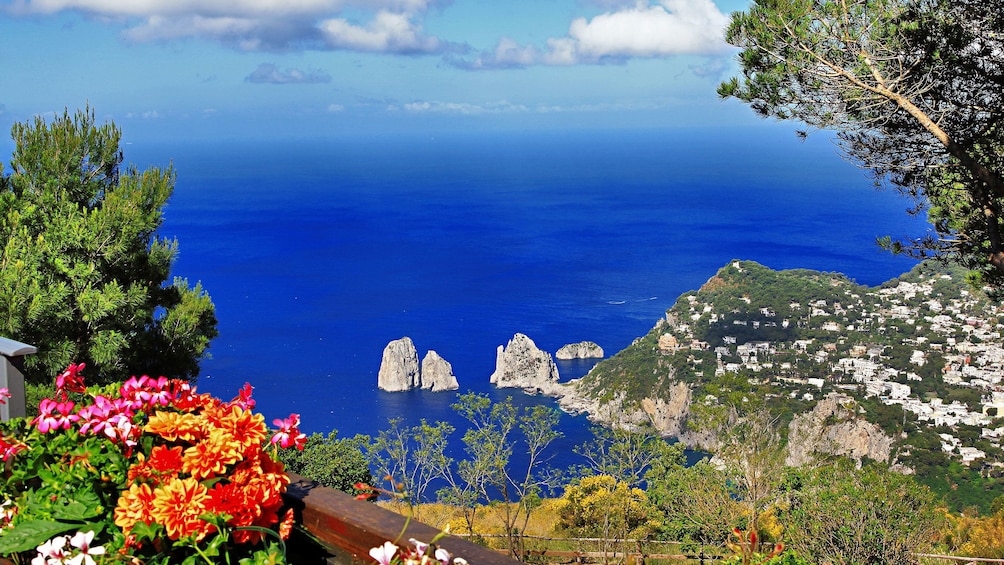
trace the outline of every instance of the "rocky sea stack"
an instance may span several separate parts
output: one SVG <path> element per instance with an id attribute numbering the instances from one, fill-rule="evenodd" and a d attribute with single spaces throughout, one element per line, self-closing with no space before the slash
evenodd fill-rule
<path id="1" fill-rule="evenodd" d="M 591 341 L 584 341 L 577 343 L 564 345 L 556 352 L 555 357 L 560 360 L 585 359 L 597 358 L 602 359 L 604 356 L 604 351 L 599 345 Z"/>
<path id="2" fill-rule="evenodd" d="M 434 392 L 453 390 L 459 389 L 459 385 L 450 363 L 444 359 L 435 350 L 429 350 L 426 354 L 422 361 L 421 368 L 421 386 L 425 389 L 430 389 Z"/>
<path id="3" fill-rule="evenodd" d="M 378 388 L 390 392 L 399 392 L 421 387 L 435 392 L 459 389 L 459 384 L 452 370 L 452 366 L 435 351 L 429 350 L 420 365 L 416 348 L 410 337 L 403 338 L 391 341 L 385 348 L 378 376 Z"/>
<path id="4" fill-rule="evenodd" d="M 509 342 L 507 346 L 499 346 L 497 350 L 496 368 L 490 378 L 490 382 L 501 388 L 520 388 L 533 393 L 554 394 L 558 386 L 559 375 L 557 367 L 550 354 L 539 349 L 529 337 L 518 332 Z"/>

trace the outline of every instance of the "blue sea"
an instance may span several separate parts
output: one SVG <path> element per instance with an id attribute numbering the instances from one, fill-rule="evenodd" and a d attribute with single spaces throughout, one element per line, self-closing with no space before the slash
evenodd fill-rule
<path id="1" fill-rule="evenodd" d="M 914 262 L 879 250 L 874 241 L 879 235 L 917 236 L 927 225 L 905 213 L 910 203 L 888 191 L 876 191 L 864 172 L 842 161 L 830 140 L 821 135 L 800 143 L 791 131 L 764 123 L 762 127 L 723 129 L 486 132 L 257 141 L 134 142 L 125 147 L 125 160 L 141 166 L 174 164 L 178 181 L 160 234 L 180 240 L 175 274 L 202 283 L 216 304 L 220 332 L 203 367 L 198 389 L 229 398 L 247 381 L 268 420 L 299 412 L 305 431 L 376 435 L 391 418 L 445 420 L 464 428 L 450 408 L 458 393 L 385 393 L 376 388 L 383 346 L 402 335 L 412 337 L 421 355 L 433 348 L 452 364 L 463 393 L 474 391 L 528 405 L 553 401 L 489 386 L 497 348 L 519 331 L 552 353 L 565 343 L 594 340 L 611 356 L 648 331 L 683 292 L 697 288 L 732 258 L 754 260 L 774 269 L 803 268 L 842 272 L 864 284 L 875 285 L 909 270 Z M 587 419 L 563 414 L 555 465 L 578 462 L 570 449 L 591 437 Z M 563 381 L 583 375 L 592 363 L 559 363 Z"/>

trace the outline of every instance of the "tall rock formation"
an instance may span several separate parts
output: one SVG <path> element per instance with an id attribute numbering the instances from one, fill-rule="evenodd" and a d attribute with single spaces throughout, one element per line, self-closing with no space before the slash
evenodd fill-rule
<path id="1" fill-rule="evenodd" d="M 382 390 L 393 392 L 406 391 L 421 385 L 421 380 L 418 354 L 413 341 L 408 336 L 389 342 L 383 352 L 383 356 L 378 375 L 378 387 Z"/>
<path id="2" fill-rule="evenodd" d="M 561 360 L 600 358 L 604 358 L 604 350 L 597 344 L 590 341 L 584 341 L 577 343 L 564 345 L 556 352 L 555 357 Z"/>
<path id="3" fill-rule="evenodd" d="M 877 425 L 861 418 L 856 411 L 857 403 L 849 396 L 838 393 L 831 393 L 817 403 L 811 411 L 796 414 L 789 425 L 787 466 L 801 466 L 811 464 L 818 454 L 842 455 L 854 459 L 859 467 L 864 457 L 881 462 L 889 462 L 893 440 Z"/>
<path id="4" fill-rule="evenodd" d="M 451 390 L 455 390 L 459 388 L 459 384 L 453 372 L 451 364 L 444 359 L 434 350 L 429 350 L 423 359 L 421 365 L 421 386 L 425 389 L 430 389 L 434 392 Z"/>
<path id="5" fill-rule="evenodd" d="M 522 388 L 529 392 L 539 392 L 545 394 L 553 394 L 558 387 L 558 369 L 550 354 L 539 349 L 529 337 L 517 332 L 504 348 L 501 344 L 497 350 L 496 368 L 490 378 L 490 382 L 501 388 Z"/>

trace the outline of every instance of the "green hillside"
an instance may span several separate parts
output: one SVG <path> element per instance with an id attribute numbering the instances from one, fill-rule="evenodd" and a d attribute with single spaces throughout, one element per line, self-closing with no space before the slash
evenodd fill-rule
<path id="1" fill-rule="evenodd" d="M 842 274 L 801 270 L 776 271 L 754 262 L 735 260 L 723 267 L 698 290 L 683 294 L 654 328 L 627 348 L 597 365 L 579 384 L 579 391 L 602 402 L 623 398 L 629 407 L 646 398 L 665 399 L 672 384 L 689 383 L 695 403 L 732 406 L 741 411 L 766 404 L 786 424 L 796 414 L 810 409 L 831 392 L 849 395 L 856 401 L 858 413 L 896 439 L 892 462 L 914 469 L 922 480 L 963 503 L 982 505 L 988 491 L 1003 490 L 997 478 L 1004 469 L 1002 445 L 1004 403 L 1004 354 L 999 307 L 967 286 L 963 271 L 926 263 L 877 287 L 860 286 Z"/>

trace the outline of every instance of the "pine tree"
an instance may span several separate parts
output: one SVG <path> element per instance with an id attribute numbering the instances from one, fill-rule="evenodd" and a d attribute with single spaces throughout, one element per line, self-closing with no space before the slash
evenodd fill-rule
<path id="1" fill-rule="evenodd" d="M 176 177 L 173 169 L 122 167 L 121 132 L 113 123 L 97 124 L 90 106 L 71 115 L 68 111 L 48 122 L 41 117 L 12 126 L 15 148 L 6 175 L 0 163 L 0 302 L 0 335 L 37 346 L 39 354 L 26 358 L 26 376 L 30 382 L 48 382 L 70 363 L 87 363 L 89 382 L 108 382 L 143 373 L 193 379 L 212 338 L 218 335 L 214 304 L 199 283 L 191 288 L 185 278 L 169 279 L 178 243 L 156 234 L 162 223 L 162 209 L 173 192 Z"/>

